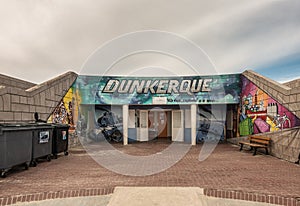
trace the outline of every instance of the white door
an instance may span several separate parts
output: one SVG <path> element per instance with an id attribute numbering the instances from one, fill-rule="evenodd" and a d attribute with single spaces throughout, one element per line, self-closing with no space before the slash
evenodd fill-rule
<path id="1" fill-rule="evenodd" d="M 183 142 L 184 140 L 184 129 L 183 122 L 184 124 L 183 117 L 183 110 L 173 110 L 172 113 L 172 141 L 176 141 Z"/>
<path id="2" fill-rule="evenodd" d="M 149 137 L 148 139 L 148 111 L 146 110 L 140 110 L 139 119 L 139 130 L 138 135 L 139 133 L 138 140 L 141 141 L 148 141 Z"/>

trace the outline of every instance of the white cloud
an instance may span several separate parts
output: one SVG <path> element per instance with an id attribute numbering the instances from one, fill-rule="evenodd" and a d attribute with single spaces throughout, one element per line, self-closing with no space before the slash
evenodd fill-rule
<path id="1" fill-rule="evenodd" d="M 292 0 L 288 1 L 260 0 L 249 1 L 229 0 L 199 1 L 195 0 L 179 1 L 165 1 L 127 0 L 97 1 L 93 0 L 83 1 L 73 1 L 69 0 L 59 1 L 26 1 L 9 0 L 1 1 L 0 14 L 0 52 L 1 72 L 10 75 L 36 82 L 44 81 L 70 69 L 79 72 L 81 67 L 85 60 L 98 46 L 111 39 L 128 32 L 151 29 L 168 31 L 180 34 L 195 42 L 206 51 L 213 60 L 220 72 L 224 73 L 238 72 L 242 71 L 247 67 L 253 68 L 270 63 L 290 54 L 299 51 L 300 41 L 300 17 L 299 12 L 300 2 Z M 156 61 L 151 65 L 157 65 Z"/>

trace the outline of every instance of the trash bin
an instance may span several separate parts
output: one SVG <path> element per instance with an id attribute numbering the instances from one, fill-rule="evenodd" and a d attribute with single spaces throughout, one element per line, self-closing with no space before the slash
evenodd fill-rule
<path id="1" fill-rule="evenodd" d="M 0 124 L 0 165 L 1 177 L 6 177 L 7 173 L 11 168 L 15 166 L 24 164 L 26 170 L 27 170 L 32 158 L 32 131 L 33 127 L 29 125 L 21 124 Z"/>
<path id="2" fill-rule="evenodd" d="M 52 153 L 55 159 L 57 158 L 57 154 L 63 152 L 64 152 L 64 155 L 68 155 L 68 143 L 69 129 L 69 125 L 65 124 L 53 124 L 54 128 L 53 132 L 52 147 Z"/>
<path id="3" fill-rule="evenodd" d="M 51 124 L 41 123 L 40 123 L 33 124 L 34 127 L 32 135 L 32 151 L 31 166 L 36 166 L 37 164 L 37 160 L 40 158 L 45 158 L 48 160 L 46 161 L 51 161 L 52 147 L 52 146 L 53 126 Z"/>

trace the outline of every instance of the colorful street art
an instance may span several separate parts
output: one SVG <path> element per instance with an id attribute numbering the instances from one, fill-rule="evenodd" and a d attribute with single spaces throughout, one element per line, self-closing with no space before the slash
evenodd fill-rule
<path id="1" fill-rule="evenodd" d="M 203 76 L 161 77 L 139 77 L 99 76 L 87 76 L 83 75 L 78 77 L 76 81 L 76 87 L 79 91 L 82 100 L 82 104 L 89 105 L 99 104 L 104 105 L 120 105 L 124 104 L 141 105 L 164 104 L 170 105 L 195 104 L 221 104 L 219 103 L 236 104 L 240 102 L 240 74 L 228 74 L 226 75 Z"/>
<path id="2" fill-rule="evenodd" d="M 242 77 L 241 110 L 240 123 L 239 127 L 240 131 L 240 135 L 245 135 L 276 131 L 281 129 L 294 127 L 299 125 L 299 119 L 292 113 L 290 111 L 260 89 L 252 82 L 243 76 Z"/>
<path id="3" fill-rule="evenodd" d="M 49 117 L 48 122 L 55 123 L 69 124 L 71 129 L 75 127 L 74 123 L 75 121 L 76 123 L 78 110 L 75 104 L 75 100 L 74 96 L 76 93 L 74 94 L 74 89 L 72 86 L 68 91 L 67 93 L 59 104 L 55 109 L 51 116 Z"/>

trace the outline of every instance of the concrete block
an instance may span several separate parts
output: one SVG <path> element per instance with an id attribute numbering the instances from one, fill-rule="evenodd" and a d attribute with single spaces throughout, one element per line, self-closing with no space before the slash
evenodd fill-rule
<path id="1" fill-rule="evenodd" d="M 294 148 L 298 147 L 299 139 L 296 139 L 296 137 L 292 137 L 294 138 L 291 138 L 289 146 L 292 147 L 296 147 Z"/>
<path id="2" fill-rule="evenodd" d="M 43 120 L 46 120 L 47 122 L 49 114 L 42 113 L 44 114 L 40 114 L 40 118 Z"/>
<path id="3" fill-rule="evenodd" d="M 34 114 L 32 113 L 22 113 L 22 121 L 33 121 L 34 119 Z"/>
<path id="4" fill-rule="evenodd" d="M 67 82 L 68 87 L 72 86 L 72 78 L 68 78 L 66 82 Z"/>
<path id="5" fill-rule="evenodd" d="M 296 147 L 298 148 L 293 148 L 293 158 L 296 160 L 294 161 L 298 160 L 298 157 L 300 153 L 300 147 Z"/>
<path id="6" fill-rule="evenodd" d="M 300 87 L 299 86 L 297 87 L 292 87 L 290 90 L 290 94 L 299 94 Z"/>
<path id="7" fill-rule="evenodd" d="M 29 111 L 33 113 L 36 112 L 36 109 L 34 105 L 30 105 L 30 110 Z"/>
<path id="8" fill-rule="evenodd" d="M 27 100 L 28 104 L 30 105 L 34 105 L 34 98 L 32 97 L 28 97 Z"/>
<path id="9" fill-rule="evenodd" d="M 55 95 L 54 101 L 57 102 L 57 106 L 58 105 L 60 101 L 61 101 L 63 97 L 62 96 L 57 94 L 58 95 Z"/>
<path id="10" fill-rule="evenodd" d="M 284 101 L 283 96 L 283 95 L 278 93 L 276 97 L 276 100 L 280 103 L 282 103 Z"/>
<path id="11" fill-rule="evenodd" d="M 3 100 L 3 105 L 4 103 L 3 107 L 4 111 L 11 111 L 11 95 L 10 94 L 6 94 L 2 96 Z"/>
<path id="12" fill-rule="evenodd" d="M 13 87 L 18 87 L 17 82 L 15 81 L 10 81 L 10 85 Z"/>
<path id="13" fill-rule="evenodd" d="M 4 111 L 4 104 L 2 96 L 0 96 L 0 111 Z"/>
<path id="14" fill-rule="evenodd" d="M 278 144 L 283 146 L 287 146 L 289 143 L 289 138 L 285 137 L 281 138 L 280 138 L 277 143 Z"/>
<path id="15" fill-rule="evenodd" d="M 34 96 L 34 105 L 40 105 L 40 98 L 38 94 Z"/>
<path id="16" fill-rule="evenodd" d="M 59 94 L 60 89 L 59 91 L 59 85 L 57 84 L 54 86 L 55 90 L 55 94 Z"/>
<path id="17" fill-rule="evenodd" d="M 49 99 L 47 100 L 51 99 L 50 90 L 51 89 L 47 89 L 46 91 L 45 89 L 45 96 L 46 100 Z"/>
<path id="18" fill-rule="evenodd" d="M 274 145 L 273 149 L 274 147 L 274 153 L 280 155 L 282 155 L 283 151 L 283 146 L 278 144 L 276 145 Z"/>
<path id="19" fill-rule="evenodd" d="M 7 121 L 11 120 L 14 120 L 14 117 L 13 112 L 0 112 L 0 120 L 2 121 L 4 121 L 9 120 Z"/>
<path id="20" fill-rule="evenodd" d="M 36 106 L 36 112 L 41 113 L 46 113 L 46 107 L 42 106 Z"/>
<path id="21" fill-rule="evenodd" d="M 18 88 L 12 88 L 13 90 L 12 91 L 13 93 L 18 95 L 19 96 L 26 96 L 26 92 L 22 89 Z"/>
<path id="22" fill-rule="evenodd" d="M 68 82 L 67 81 L 69 80 L 63 82 L 63 91 L 64 91 L 68 90 L 69 86 L 68 87 Z"/>
<path id="23" fill-rule="evenodd" d="M 17 121 L 21 121 L 22 119 L 22 113 L 20 112 L 16 112 L 12 113 L 14 114 L 14 120 Z"/>
<path id="24" fill-rule="evenodd" d="M 291 103 L 289 106 L 295 111 L 299 111 L 300 109 L 300 104 L 298 103 Z"/>
<path id="25" fill-rule="evenodd" d="M 28 104 L 27 97 L 21 96 L 20 97 L 20 103 L 24 104 Z"/>
<path id="26" fill-rule="evenodd" d="M 51 87 L 50 90 L 50 98 L 48 99 L 54 100 L 55 96 L 55 87 Z"/>
<path id="27" fill-rule="evenodd" d="M 54 106 L 54 101 L 53 101 L 46 99 L 45 104 L 46 107 L 54 107 L 53 104 Z"/>
<path id="28" fill-rule="evenodd" d="M 291 156 L 284 154 L 283 154 L 281 158 L 282 159 L 287 160 L 285 161 L 293 162 Z"/>
<path id="29" fill-rule="evenodd" d="M 45 102 L 46 96 L 45 92 L 41 92 L 40 95 L 40 103 L 41 105 L 45 105 Z"/>
<path id="30" fill-rule="evenodd" d="M 56 107 L 45 107 L 47 115 L 48 114 L 52 114 L 55 108 Z"/>
<path id="31" fill-rule="evenodd" d="M 297 138 L 295 139 L 300 139 L 300 129 L 294 129 L 292 130 L 291 131 L 291 136 Z"/>
<path id="32" fill-rule="evenodd" d="M 16 95 L 11 95 L 11 102 L 14 103 L 20 103 L 20 96 Z"/>
<path id="33" fill-rule="evenodd" d="M 13 112 L 29 112 L 30 110 L 29 109 L 29 105 L 21 104 L 15 104 L 13 103 L 11 108 Z"/>
<path id="34" fill-rule="evenodd" d="M 280 93 L 278 91 L 274 90 L 272 95 L 273 97 L 277 97 Z"/>
<path id="35" fill-rule="evenodd" d="M 289 102 L 292 103 L 297 102 L 297 95 L 293 94 L 295 95 L 290 95 L 290 97 Z"/>
<path id="36" fill-rule="evenodd" d="M 293 156 L 293 148 L 291 147 L 284 147 L 283 150 L 284 148 L 283 153 L 283 154 L 291 157 Z"/>
<path id="37" fill-rule="evenodd" d="M 283 94 L 289 95 L 290 93 L 291 92 L 287 89 L 288 87 L 283 88 L 282 86 L 276 85 L 275 88 L 277 91 Z"/>
<path id="38" fill-rule="evenodd" d="M 275 143 L 279 141 L 280 140 L 278 136 L 276 135 L 273 134 L 275 133 L 269 133 L 268 136 L 269 137 L 271 138 L 271 142 L 274 142 Z"/>
<path id="39" fill-rule="evenodd" d="M 61 94 L 61 93 L 63 90 L 63 85 L 61 81 L 58 86 L 59 86 L 58 89 L 58 93 L 56 94 Z"/>
<path id="40" fill-rule="evenodd" d="M 284 104 L 289 103 L 290 99 L 291 98 L 287 95 L 284 95 L 283 98 L 283 102 Z"/>

